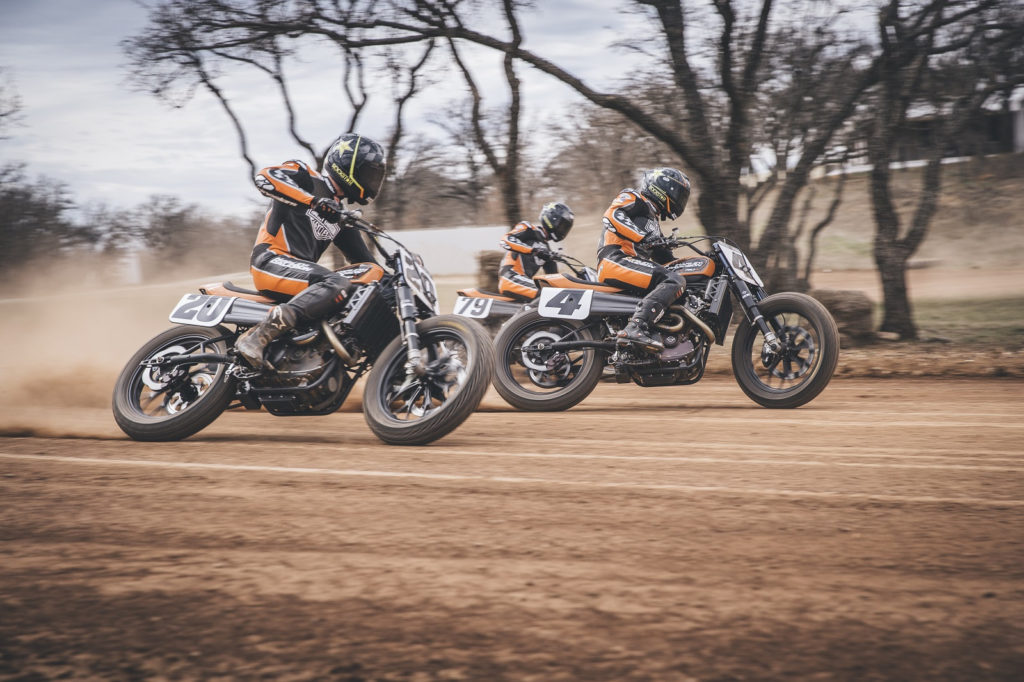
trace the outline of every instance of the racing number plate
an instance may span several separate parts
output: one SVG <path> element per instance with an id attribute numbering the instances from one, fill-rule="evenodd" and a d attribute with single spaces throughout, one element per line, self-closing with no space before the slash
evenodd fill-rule
<path id="1" fill-rule="evenodd" d="M 587 289 L 541 288 L 538 308 L 538 312 L 542 317 L 577 319 L 584 319 L 589 316 L 594 290 Z"/>
<path id="2" fill-rule="evenodd" d="M 486 318 L 489 314 L 494 299 L 462 296 L 458 296 L 453 310 L 454 314 L 478 319 Z"/>
<path id="3" fill-rule="evenodd" d="M 730 245 L 723 242 L 715 242 L 726 256 L 738 276 L 747 282 L 763 288 L 764 284 L 745 255 L 739 249 L 735 248 Z"/>
<path id="4" fill-rule="evenodd" d="M 198 294 L 185 294 L 175 306 L 169 317 L 170 321 L 176 323 L 212 327 L 220 323 L 226 315 L 236 297 L 227 297 Z"/>
<path id="5" fill-rule="evenodd" d="M 408 251 L 400 246 L 400 256 L 403 260 L 406 282 L 420 300 L 436 313 L 438 312 L 436 287 L 430 274 L 426 269 L 421 257 Z"/>

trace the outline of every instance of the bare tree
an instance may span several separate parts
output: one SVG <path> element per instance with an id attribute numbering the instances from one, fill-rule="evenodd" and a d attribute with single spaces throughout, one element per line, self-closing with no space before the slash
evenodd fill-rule
<path id="1" fill-rule="evenodd" d="M 227 64 L 245 64 L 271 77 L 277 87 L 287 118 L 288 132 L 294 141 L 308 152 L 314 165 L 318 164 L 324 148 L 319 149 L 298 132 L 298 113 L 288 87 L 282 61 L 291 54 L 281 41 L 289 36 L 289 30 L 256 31 L 250 34 L 244 27 L 249 23 L 282 20 L 284 7 L 270 0 L 255 0 L 240 2 L 220 0 L 198 3 L 188 0 L 170 0 L 152 7 L 149 25 L 141 34 L 122 43 L 131 63 L 130 77 L 135 83 L 175 106 L 184 106 L 200 85 L 217 100 L 232 123 L 239 140 L 240 154 L 247 164 L 249 178 L 258 167 L 251 157 L 244 123 L 218 82 L 219 71 Z M 334 41 L 342 54 L 340 86 L 351 107 L 348 130 L 353 130 L 369 99 L 364 74 L 364 58 L 346 40 Z M 372 4 L 353 0 L 347 3 L 333 2 L 334 7 L 342 14 Z"/>
<path id="2" fill-rule="evenodd" d="M 676 0 L 634 0 L 634 7 L 647 11 L 653 35 L 661 44 L 660 60 L 652 60 L 644 76 L 665 92 L 661 100 L 598 91 L 565 68 L 523 47 L 523 36 L 514 29 L 508 37 L 473 28 L 450 0 L 381 0 L 388 10 L 351 16 L 348 22 L 334 22 L 334 27 L 365 40 L 413 41 L 441 37 L 488 47 L 554 77 L 597 106 L 616 112 L 670 150 L 697 179 L 700 190 L 698 212 L 707 232 L 728 236 L 749 247 L 752 227 L 741 218 L 741 202 L 745 196 L 742 183 L 755 142 L 757 115 L 771 37 L 770 20 L 776 13 L 774 0 L 762 0 L 756 4 L 714 0 L 703 14 Z M 809 179 L 811 169 L 822 159 L 833 136 L 854 111 L 858 98 L 877 81 L 877 69 L 869 59 L 866 64 L 849 54 L 832 54 L 827 69 L 809 71 L 807 89 L 828 96 L 799 104 L 804 109 L 813 109 L 814 126 L 807 128 L 805 137 L 791 146 L 795 162 L 783 167 L 786 176 L 779 190 L 766 233 L 755 254 L 760 261 L 768 262 L 785 238 L 796 195 Z M 823 17 L 808 35 L 834 52 L 845 44 L 827 29 L 833 17 Z M 710 47 L 700 37 L 710 35 Z"/>
<path id="3" fill-rule="evenodd" d="M 907 262 L 924 240 L 938 206 L 942 180 L 942 159 L 951 142 L 960 137 L 974 116 L 996 96 L 1006 98 L 1024 79 L 1024 17 L 1015 3 L 996 0 L 933 0 L 917 11 L 907 0 L 893 0 L 880 12 L 878 25 L 881 54 L 882 85 L 876 96 L 868 147 L 872 167 L 870 188 L 876 224 L 873 252 L 883 288 L 884 308 L 881 330 L 897 334 L 904 340 L 918 337 L 906 284 Z M 896 209 L 891 184 L 891 164 L 899 137 L 909 128 L 911 108 L 926 106 L 933 112 L 931 155 L 921 177 L 921 190 L 912 216 L 906 225 Z M 920 31 L 921 25 L 934 27 L 929 31 Z"/>
<path id="4" fill-rule="evenodd" d="M 471 101 L 455 101 L 428 120 L 446 134 L 448 148 L 453 155 L 447 174 L 449 181 L 439 190 L 439 196 L 457 202 L 460 214 L 477 224 L 485 215 L 485 199 L 493 184 L 494 177 L 479 145 L 479 133 L 475 124 Z"/>
<path id="5" fill-rule="evenodd" d="M 476 80 L 461 53 L 455 40 L 449 37 L 447 41 L 453 62 L 463 77 L 470 95 L 470 113 L 469 128 L 473 133 L 472 138 L 498 183 L 501 191 L 505 222 L 511 225 L 522 219 L 521 206 L 520 173 L 521 159 L 520 138 L 522 103 L 521 83 L 515 69 L 515 61 L 510 53 L 504 53 L 503 69 L 509 92 L 509 102 L 501 131 L 504 142 L 504 158 L 501 157 L 500 144 L 491 141 L 488 136 L 482 97 Z M 440 2 L 430 8 L 433 16 L 433 21 L 461 25 L 463 21 L 457 10 L 460 2 Z M 509 0 L 502 0 L 502 9 L 514 44 L 519 45 L 522 41 L 516 10 L 519 3 Z"/>
<path id="6" fill-rule="evenodd" d="M 421 56 L 412 65 L 405 65 L 397 55 L 391 55 L 387 61 L 387 67 L 397 91 L 393 97 L 394 109 L 394 123 L 386 151 L 386 160 L 389 176 L 395 180 L 400 176 L 396 161 L 405 131 L 404 126 L 404 116 L 406 104 L 423 88 L 422 72 L 434 50 L 435 42 L 429 41 Z M 376 210 L 388 216 L 388 222 L 398 225 L 402 224 L 408 203 L 401 197 L 393 201 L 394 194 L 382 193 Z"/>

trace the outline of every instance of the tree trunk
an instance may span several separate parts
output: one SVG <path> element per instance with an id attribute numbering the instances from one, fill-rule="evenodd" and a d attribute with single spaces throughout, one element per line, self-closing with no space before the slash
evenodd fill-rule
<path id="1" fill-rule="evenodd" d="M 880 330 L 897 334 L 902 339 L 909 340 L 918 338 L 918 332 L 913 317 L 906 281 L 906 269 L 907 257 L 897 248 L 879 248 L 876 243 L 875 259 L 882 285 L 884 304 L 884 312 Z"/>
<path id="2" fill-rule="evenodd" d="M 917 339 L 917 330 L 913 320 L 906 282 L 906 263 L 913 252 L 900 239 L 900 218 L 895 209 L 891 195 L 889 162 L 891 147 L 887 135 L 879 134 L 869 146 L 869 157 L 873 165 L 871 173 L 871 190 L 876 226 L 874 242 L 874 258 L 882 283 L 884 311 L 881 331 L 897 333 L 901 339 Z"/>

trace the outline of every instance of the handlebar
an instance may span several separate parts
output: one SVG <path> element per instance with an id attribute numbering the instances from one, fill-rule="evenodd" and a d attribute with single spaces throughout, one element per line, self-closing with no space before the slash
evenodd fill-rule
<path id="1" fill-rule="evenodd" d="M 708 256 L 708 253 L 695 246 L 697 242 L 714 239 L 718 238 L 702 235 L 701 236 L 683 237 L 668 236 L 652 240 L 645 245 L 651 248 L 666 248 L 671 250 L 682 247 L 686 247 L 703 256 Z"/>
<path id="2" fill-rule="evenodd" d="M 552 252 L 551 260 L 563 263 L 569 267 L 577 277 L 584 277 L 584 269 L 587 267 L 585 263 L 577 259 L 562 252 Z"/>

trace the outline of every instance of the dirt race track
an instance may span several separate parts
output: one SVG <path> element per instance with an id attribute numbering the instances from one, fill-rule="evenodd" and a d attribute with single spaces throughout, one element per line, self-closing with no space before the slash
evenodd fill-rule
<path id="1" fill-rule="evenodd" d="M 122 439 L 106 409 L 63 409 L 41 417 L 6 411 L 0 455 L 0 679 L 568 680 L 1020 680 L 1024 662 L 1024 428 L 1017 380 L 836 380 L 817 401 L 796 411 L 768 411 L 749 402 L 730 379 L 713 377 L 693 387 L 648 390 L 603 383 L 592 397 L 568 413 L 541 415 L 510 411 L 495 395 L 457 432 L 427 448 L 393 448 L 376 442 L 357 411 L 316 418 L 278 419 L 262 413 L 230 413 L 198 436 L 178 444 L 141 444 Z"/>

